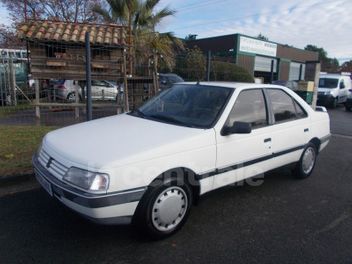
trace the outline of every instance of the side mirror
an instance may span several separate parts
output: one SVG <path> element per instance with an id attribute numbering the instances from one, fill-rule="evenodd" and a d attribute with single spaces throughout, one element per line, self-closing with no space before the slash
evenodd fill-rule
<path id="1" fill-rule="evenodd" d="M 246 122 L 237 122 L 237 121 L 233 123 L 233 126 L 229 127 L 224 127 L 221 132 L 222 135 L 225 136 L 233 134 L 247 134 L 251 133 L 252 129 L 251 124 Z"/>
<path id="2" fill-rule="evenodd" d="M 340 84 L 340 89 L 344 89 L 345 87 L 345 85 L 342 81 Z"/>

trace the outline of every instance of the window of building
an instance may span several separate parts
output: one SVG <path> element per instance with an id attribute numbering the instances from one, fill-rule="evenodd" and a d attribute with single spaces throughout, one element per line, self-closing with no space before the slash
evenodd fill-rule
<path id="1" fill-rule="evenodd" d="M 64 47 L 50 46 L 46 46 L 46 53 L 47 57 L 52 58 L 64 58 L 66 53 L 66 49 Z"/>
<path id="2" fill-rule="evenodd" d="M 109 50 L 99 49 L 93 49 L 92 52 L 92 58 L 98 60 L 109 60 L 111 59 L 110 55 L 110 51 Z"/>
<path id="3" fill-rule="evenodd" d="M 226 123 L 227 126 L 232 126 L 234 122 L 238 121 L 239 122 L 246 122 L 251 124 L 253 129 L 263 127 L 268 124 L 266 105 L 263 93 L 261 89 L 253 89 L 251 90 L 246 90 L 241 92 L 238 97 L 230 114 Z"/>

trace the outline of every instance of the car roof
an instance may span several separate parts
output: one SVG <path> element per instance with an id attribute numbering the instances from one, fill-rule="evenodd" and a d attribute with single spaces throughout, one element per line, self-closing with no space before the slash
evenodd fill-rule
<path id="1" fill-rule="evenodd" d="M 283 88 L 283 86 L 268 84 L 260 84 L 250 83 L 230 82 L 179 82 L 181 83 L 177 83 L 177 84 L 200 85 L 210 86 L 219 87 L 223 87 L 235 89 L 238 88 Z"/>
<path id="2" fill-rule="evenodd" d="M 320 74 L 320 78 L 332 78 L 336 79 L 341 78 L 349 77 L 349 76 L 338 74 Z"/>

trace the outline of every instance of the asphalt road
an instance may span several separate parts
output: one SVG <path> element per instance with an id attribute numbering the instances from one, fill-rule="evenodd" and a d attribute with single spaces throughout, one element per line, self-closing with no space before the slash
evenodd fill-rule
<path id="1" fill-rule="evenodd" d="M 295 180 L 288 170 L 281 170 L 266 176 L 262 185 L 258 187 L 242 186 L 228 187 L 212 193 L 204 197 L 199 205 L 193 208 L 190 217 L 182 230 L 175 235 L 163 241 L 151 242 L 142 237 L 131 227 L 98 226 L 81 218 L 51 198 L 42 190 L 35 190 L 13 194 L 0 198 L 0 263 L 164 263 L 352 263 L 352 119 L 352 113 L 345 113 L 342 107 L 331 111 L 333 137 L 329 145 L 319 156 L 318 163 L 312 176 L 305 180 Z"/>

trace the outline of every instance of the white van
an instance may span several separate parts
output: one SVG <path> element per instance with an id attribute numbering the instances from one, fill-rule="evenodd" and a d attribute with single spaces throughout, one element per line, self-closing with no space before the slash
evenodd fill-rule
<path id="1" fill-rule="evenodd" d="M 351 89 L 351 79 L 349 75 L 345 74 L 331 74 L 321 73 L 320 76 L 318 90 L 318 105 L 325 105 L 331 106 L 334 108 L 341 103 L 345 103 L 347 99 L 349 89 Z"/>

